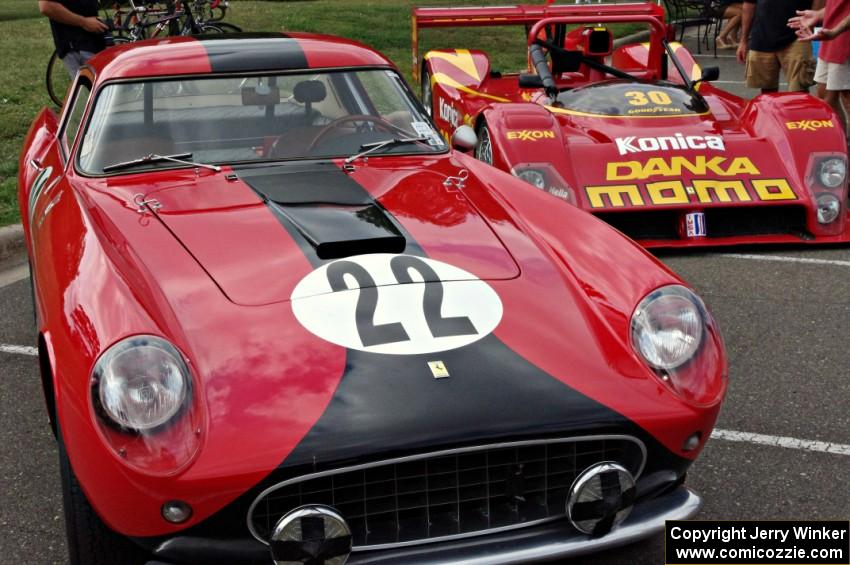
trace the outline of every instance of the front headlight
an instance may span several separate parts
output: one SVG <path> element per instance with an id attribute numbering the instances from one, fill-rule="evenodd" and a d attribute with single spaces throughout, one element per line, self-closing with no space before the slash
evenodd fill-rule
<path id="1" fill-rule="evenodd" d="M 135 336 L 119 342 L 107 350 L 98 360 L 92 373 L 93 399 L 103 415 L 122 428 L 142 432 L 161 427 L 170 421 L 183 409 L 191 390 L 191 378 L 186 364 L 178 350 L 164 339 L 153 336 Z"/>
<path id="2" fill-rule="evenodd" d="M 702 342 L 704 325 L 701 302 L 690 290 L 680 286 L 668 286 L 651 293 L 638 306 L 633 316 L 631 325 L 633 344 L 645 361 L 654 368 L 664 370 L 671 370 L 685 363 L 692 358 Z"/>
<path id="3" fill-rule="evenodd" d="M 572 189 L 569 185 L 551 164 L 547 163 L 525 163 L 515 166 L 511 171 L 513 175 L 538 189 L 543 190 L 574 205 L 576 204 L 575 197 Z"/>
<path id="4" fill-rule="evenodd" d="M 541 171 L 534 169 L 524 169 L 517 173 L 518 178 L 523 180 L 539 189 L 544 190 L 547 188 L 546 177 Z"/>
<path id="5" fill-rule="evenodd" d="M 836 220 L 839 216 L 841 205 L 840 200 L 835 195 L 828 193 L 822 193 L 817 195 L 816 199 L 817 205 L 817 214 L 818 222 L 822 224 L 828 224 Z"/>
<path id="6" fill-rule="evenodd" d="M 837 188 L 845 181 L 846 171 L 846 165 L 843 159 L 836 157 L 832 157 L 822 161 L 818 169 L 818 176 L 821 183 L 828 188 Z"/>
<path id="7" fill-rule="evenodd" d="M 711 315 L 700 298 L 690 290 L 680 285 L 669 285 L 653 291 L 640 302 L 632 315 L 631 324 L 631 340 L 633 349 L 664 385 L 690 402 L 699 405 L 712 404 L 721 398 L 725 390 L 727 371 L 723 344 Z"/>

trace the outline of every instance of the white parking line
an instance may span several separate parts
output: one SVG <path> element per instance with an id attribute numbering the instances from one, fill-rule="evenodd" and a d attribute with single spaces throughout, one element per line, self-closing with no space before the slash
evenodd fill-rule
<path id="1" fill-rule="evenodd" d="M 29 271 L 27 263 L 8 270 L 0 272 L 0 288 L 7 286 L 24 279 L 29 276 Z"/>
<path id="2" fill-rule="evenodd" d="M 33 356 L 37 356 L 38 354 L 37 348 L 33 347 L 14 345 L 4 344 L 0 344 L 0 353 L 5 353 L 22 355 Z"/>
<path id="3" fill-rule="evenodd" d="M 726 253 L 721 256 L 742 259 L 780 262 L 799 263 L 850 267 L 850 261 L 844 260 L 834 260 L 799 257 L 765 255 L 745 254 Z"/>
<path id="4" fill-rule="evenodd" d="M 845 455 L 850 455 L 850 445 L 800 439 L 784 436 L 775 436 L 760 434 L 719 429 L 715 429 L 712 433 L 712 439 L 720 439 L 729 441 L 751 443 L 761 445 L 794 449 L 809 451 Z"/>

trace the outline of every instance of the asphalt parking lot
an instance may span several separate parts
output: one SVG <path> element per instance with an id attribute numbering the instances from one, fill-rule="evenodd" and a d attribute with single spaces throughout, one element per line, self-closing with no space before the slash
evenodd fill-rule
<path id="1" fill-rule="evenodd" d="M 701 519 L 848 519 L 850 515 L 850 410 L 850 348 L 847 344 L 850 315 L 850 247 L 814 248 L 784 247 L 658 254 L 661 259 L 699 291 L 717 318 L 727 344 L 731 368 L 730 389 L 715 436 L 691 471 L 688 483 L 705 497 Z M 66 557 L 56 447 L 49 431 L 41 398 L 36 359 L 28 348 L 35 344 L 31 299 L 25 266 L 19 258 L 0 265 L 0 516 L 0 563 L 65 563 Z M 662 564 L 662 537 L 576 562 L 583 564 Z M 720 59 L 701 58 L 702 65 L 721 64 L 721 87 L 744 95 L 747 91 L 738 81 L 742 71 L 727 50 Z"/>

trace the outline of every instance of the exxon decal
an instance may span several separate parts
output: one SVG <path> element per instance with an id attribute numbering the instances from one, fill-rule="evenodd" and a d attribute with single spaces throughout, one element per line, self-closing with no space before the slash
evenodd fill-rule
<path id="1" fill-rule="evenodd" d="M 705 136 L 697 135 L 685 135 L 678 132 L 670 136 L 650 137 L 640 137 L 632 136 L 621 138 L 615 138 L 616 145 L 620 155 L 650 151 L 681 150 L 692 149 L 696 150 L 705 149 L 713 149 L 719 151 L 725 151 L 725 146 L 722 137 L 710 135 Z"/>

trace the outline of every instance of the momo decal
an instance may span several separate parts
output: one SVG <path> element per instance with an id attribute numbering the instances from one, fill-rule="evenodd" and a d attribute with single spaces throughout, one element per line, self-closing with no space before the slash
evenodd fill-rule
<path id="1" fill-rule="evenodd" d="M 704 136 L 696 135 L 685 135 L 678 132 L 670 136 L 644 137 L 629 136 L 622 138 L 615 138 L 615 142 L 620 155 L 652 151 L 681 150 L 692 149 L 696 150 L 713 149 L 719 151 L 725 151 L 725 145 L 722 137 L 711 135 Z"/>
<path id="2" fill-rule="evenodd" d="M 459 111 L 441 98 L 438 98 L 439 114 L 440 118 L 450 124 L 455 128 L 460 124 L 460 115 Z"/>
<path id="3" fill-rule="evenodd" d="M 317 268 L 300 281 L 291 295 L 291 304 L 296 318 L 308 330 L 322 339 L 352 349 L 373 353 L 407 355 L 445 351 L 468 345 L 489 335 L 499 325 L 503 310 L 501 300 L 490 285 L 467 272 L 446 263 L 413 255 L 369 254 L 340 259 Z"/>

